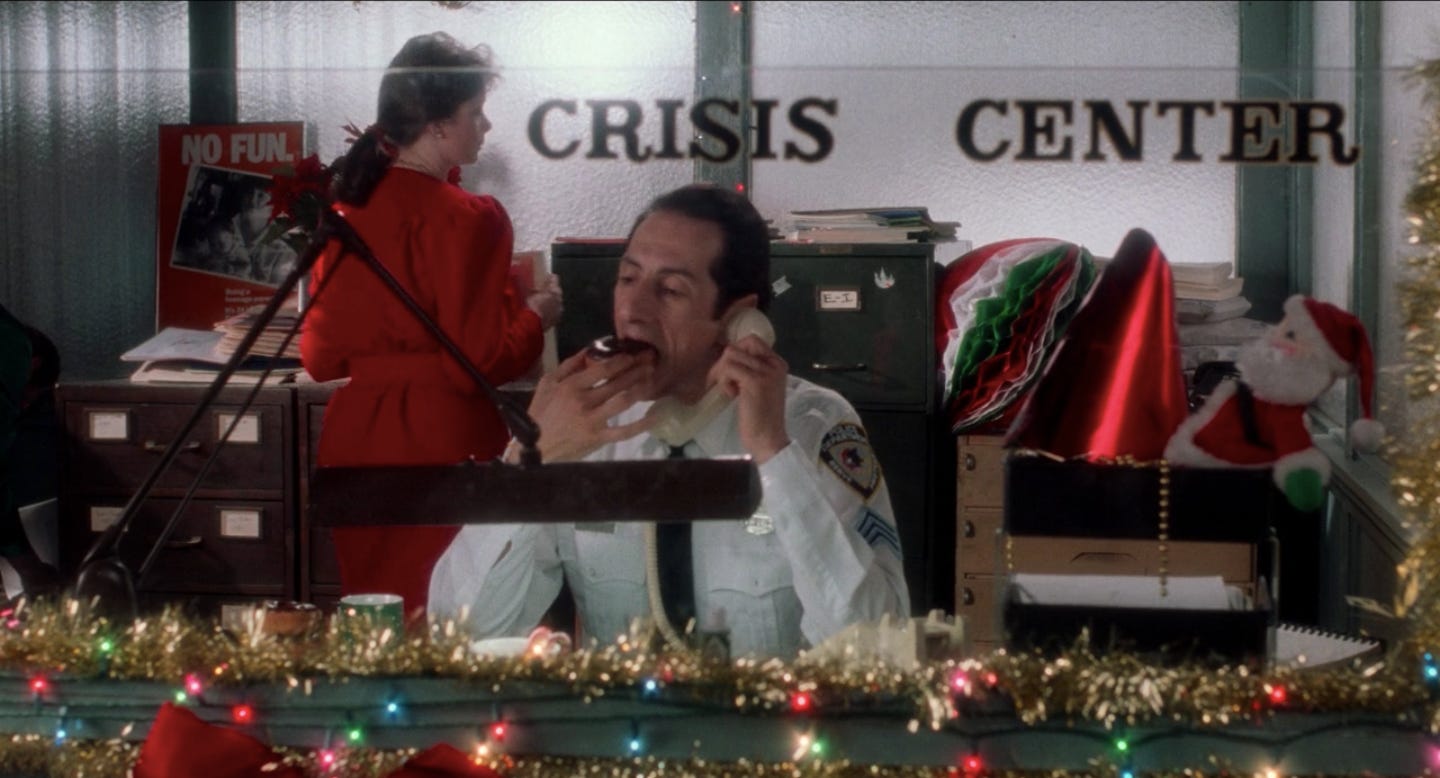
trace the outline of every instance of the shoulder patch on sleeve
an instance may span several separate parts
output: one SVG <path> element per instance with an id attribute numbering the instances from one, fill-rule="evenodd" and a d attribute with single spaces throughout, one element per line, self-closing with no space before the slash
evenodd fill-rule
<path id="1" fill-rule="evenodd" d="M 881 469 L 863 429 L 854 423 L 842 422 L 829 429 L 822 440 L 819 451 L 819 459 L 844 483 L 867 499 L 872 496 L 879 486 L 882 476 Z"/>

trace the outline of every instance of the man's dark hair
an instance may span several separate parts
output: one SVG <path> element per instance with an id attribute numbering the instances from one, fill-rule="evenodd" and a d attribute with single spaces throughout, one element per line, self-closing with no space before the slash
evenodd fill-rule
<path id="1" fill-rule="evenodd" d="M 721 230 L 723 242 L 720 254 L 710 265 L 710 273 L 720 290 L 713 316 L 719 317 L 732 302 L 752 293 L 757 296 L 757 308 L 763 312 L 768 310 L 771 297 L 770 274 L 769 232 L 765 221 L 747 198 L 727 188 L 704 183 L 685 186 L 658 196 L 636 220 L 627 239 L 627 247 L 640 223 L 651 214 L 658 212 L 676 213 L 690 218 L 716 224 Z"/>

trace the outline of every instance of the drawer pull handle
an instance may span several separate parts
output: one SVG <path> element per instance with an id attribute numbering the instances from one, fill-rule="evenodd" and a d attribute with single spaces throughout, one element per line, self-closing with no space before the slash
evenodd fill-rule
<path id="1" fill-rule="evenodd" d="M 192 537 L 171 540 L 166 542 L 165 547 L 168 549 L 181 549 L 198 548 L 203 545 L 203 537 L 199 536 L 190 536 Z"/>
<path id="2" fill-rule="evenodd" d="M 977 465 L 977 461 L 974 455 L 970 453 L 966 453 L 964 456 L 964 466 L 967 471 L 974 471 Z"/>
<path id="3" fill-rule="evenodd" d="M 962 590 L 962 604 L 967 606 L 975 604 L 975 597 L 973 591 L 968 587 L 964 587 Z"/>
<path id="4" fill-rule="evenodd" d="M 161 453 L 166 450 L 167 445 L 159 443 L 153 440 L 147 440 L 141 445 L 146 452 Z M 178 450 L 182 452 L 194 452 L 200 450 L 201 444 L 197 441 L 190 441 L 183 444 Z"/>
<path id="5" fill-rule="evenodd" d="M 817 363 L 811 364 L 811 369 L 820 372 L 842 373 L 843 372 L 865 372 L 868 368 L 867 363 L 836 364 L 832 363 Z"/>
<path id="6" fill-rule="evenodd" d="M 966 538 L 974 538 L 976 533 L 975 526 L 973 522 L 966 520 L 963 525 L 963 536 Z"/>

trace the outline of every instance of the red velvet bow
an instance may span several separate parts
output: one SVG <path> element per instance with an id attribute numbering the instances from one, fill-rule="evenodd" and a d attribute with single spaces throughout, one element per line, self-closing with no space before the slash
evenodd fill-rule
<path id="1" fill-rule="evenodd" d="M 191 711 L 167 702 L 162 705 L 153 723 L 133 771 L 134 778 L 190 778 L 201 773 L 208 778 L 305 778 L 300 767 L 280 765 L 281 757 L 259 741 L 237 730 L 204 722 Z"/>
<path id="2" fill-rule="evenodd" d="M 133 772 L 134 778 L 190 778 L 202 774 L 209 778 L 304 778 L 304 771 L 298 766 L 281 764 L 281 756 L 250 736 L 231 728 L 206 723 L 189 710 L 168 702 L 163 704 L 142 747 Z M 417 754 L 386 778 L 502 778 L 495 770 L 476 763 L 464 753 L 443 742 Z"/>

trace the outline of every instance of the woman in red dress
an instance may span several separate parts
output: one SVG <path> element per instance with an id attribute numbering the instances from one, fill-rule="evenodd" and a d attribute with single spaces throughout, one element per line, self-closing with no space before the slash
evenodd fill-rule
<path id="1" fill-rule="evenodd" d="M 521 377 L 541 354 L 544 331 L 559 319 L 561 304 L 557 281 L 522 300 L 509 277 L 514 234 L 506 210 L 492 197 L 470 194 L 449 180 L 458 166 L 475 162 L 490 124 L 484 113 L 485 95 L 494 75 L 484 52 L 465 48 L 443 32 L 411 38 L 391 62 L 380 86 L 377 124 L 356 140 L 341 162 L 334 186 L 335 204 L 386 267 L 495 386 Z M 489 460 L 501 454 L 510 436 L 493 404 L 458 363 L 358 257 L 343 260 L 340 245 L 332 241 L 313 270 L 312 287 L 317 290 L 300 345 L 305 368 L 318 382 L 350 377 L 328 403 L 317 453 L 318 466 L 447 465 L 468 459 Z M 333 530 L 344 594 L 384 592 L 403 596 L 411 625 L 422 618 L 431 568 L 459 529 L 453 526 L 384 526 Z"/>

